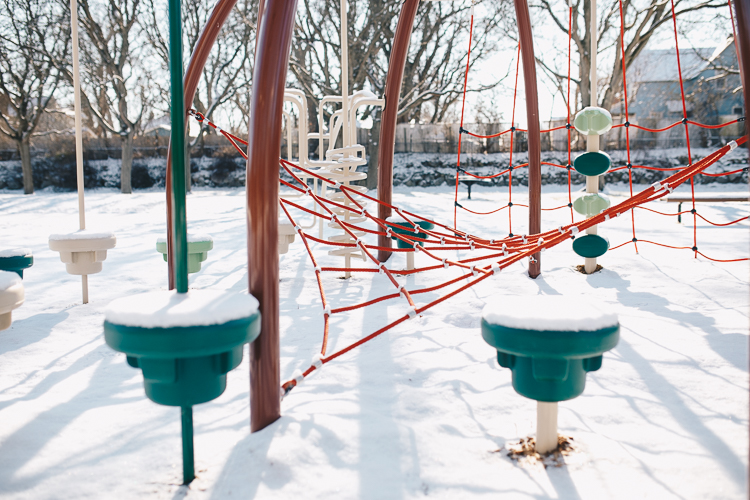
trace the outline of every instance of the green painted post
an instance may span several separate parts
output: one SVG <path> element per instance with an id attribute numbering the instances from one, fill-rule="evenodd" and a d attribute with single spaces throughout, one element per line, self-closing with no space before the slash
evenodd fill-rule
<path id="1" fill-rule="evenodd" d="M 192 406 L 181 406 L 182 434 L 183 456 L 183 484 L 189 484 L 195 478 L 194 465 L 193 429 L 193 421 Z"/>
<path id="2" fill-rule="evenodd" d="M 171 103 L 171 140 L 173 145 L 172 178 L 167 181 L 172 183 L 172 198 L 173 214 L 172 227 L 174 232 L 175 278 L 175 284 L 178 293 L 186 293 L 188 289 L 186 213 L 185 204 L 186 194 L 185 171 L 186 145 L 185 140 L 185 119 L 182 60 L 181 9 L 181 0 L 169 0 Z"/>
<path id="3" fill-rule="evenodd" d="M 175 282 L 177 293 L 187 293 L 188 287 L 186 205 L 186 192 L 185 161 L 186 157 L 184 97 L 182 56 L 181 11 L 181 0 L 169 0 L 171 105 L 171 138 L 173 149 L 171 179 L 166 180 L 172 184 L 172 222 L 175 261 Z M 192 406 L 184 406 L 182 412 L 183 483 L 188 484 L 195 478 L 192 412 Z"/>

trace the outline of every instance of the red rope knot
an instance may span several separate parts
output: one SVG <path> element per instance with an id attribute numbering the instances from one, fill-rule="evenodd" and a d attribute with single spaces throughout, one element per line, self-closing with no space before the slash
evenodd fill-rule
<path id="1" fill-rule="evenodd" d="M 417 316 L 417 307 L 415 306 L 411 306 L 411 308 L 407 313 L 410 319 L 412 319 Z"/>
<path id="2" fill-rule="evenodd" d="M 539 246 L 544 245 L 542 244 L 546 241 L 542 238 L 544 237 L 540 237 L 537 242 L 538 247 Z"/>
<path id="3" fill-rule="evenodd" d="M 299 225 L 295 225 L 294 227 L 295 231 L 298 231 L 296 232 L 300 233 L 302 232 L 302 228 Z"/>
<path id="4" fill-rule="evenodd" d="M 475 250 L 474 243 L 473 241 L 469 241 L 470 250 L 472 251 Z"/>
<path id="5" fill-rule="evenodd" d="M 738 146 L 737 142 L 734 140 L 730 141 L 728 144 L 729 148 L 730 146 L 730 151 L 731 151 L 737 148 Z"/>
<path id="6" fill-rule="evenodd" d="M 563 226 L 560 226 L 558 229 L 558 230 L 560 234 L 564 234 L 565 233 L 565 229 L 564 231 Z"/>
<path id="7" fill-rule="evenodd" d="M 331 308 L 329 304 L 325 304 L 324 309 L 324 315 L 330 318 L 331 314 L 332 316 L 331 309 Z"/>
<path id="8" fill-rule="evenodd" d="M 449 263 L 448 265 L 446 258 L 442 258 L 442 264 L 444 268 L 448 268 L 449 267 Z"/>
<path id="9" fill-rule="evenodd" d="M 478 275 L 478 270 L 477 272 L 476 266 L 472 265 L 471 268 L 472 275 L 475 277 Z"/>
<path id="10" fill-rule="evenodd" d="M 384 263 L 380 262 L 378 266 L 379 274 L 383 274 L 384 272 L 385 267 Z"/>
<path id="11" fill-rule="evenodd" d="M 574 226 L 570 228 L 572 236 L 573 235 L 576 235 L 579 231 L 578 227 L 576 226 Z"/>
<path id="12" fill-rule="evenodd" d="M 493 274 L 494 275 L 499 274 L 501 270 L 501 269 L 498 263 L 493 263 L 491 266 L 491 270 Z"/>
<path id="13" fill-rule="evenodd" d="M 314 269 L 315 272 L 317 273 L 321 273 L 322 271 L 320 266 L 318 265 L 316 265 Z"/>
<path id="14" fill-rule="evenodd" d="M 440 240 L 440 244 L 442 247 L 445 243 L 445 237 L 443 236 L 441 236 Z"/>
<path id="15" fill-rule="evenodd" d="M 318 353 L 314 359 L 314 360 L 311 365 L 316 371 L 321 369 L 323 364 L 323 355 L 324 354 Z"/>

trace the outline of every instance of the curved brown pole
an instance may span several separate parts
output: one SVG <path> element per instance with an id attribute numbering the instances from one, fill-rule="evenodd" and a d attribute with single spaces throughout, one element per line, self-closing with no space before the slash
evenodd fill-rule
<path id="1" fill-rule="evenodd" d="M 398 108 L 407 54 L 414 21 L 420 0 L 405 0 L 399 18 L 395 34 L 387 75 L 385 93 L 385 105 L 381 119 L 381 129 L 378 156 L 378 199 L 382 202 L 390 205 L 392 201 L 393 175 L 393 165 Z M 382 219 L 389 217 L 392 213 L 391 209 L 382 205 L 378 205 L 378 217 Z M 391 239 L 384 235 L 378 235 L 378 243 L 380 247 L 392 247 Z M 382 262 L 387 261 L 392 252 L 385 250 L 378 250 L 378 259 Z"/>
<path id="2" fill-rule="evenodd" d="M 527 114 L 529 178 L 528 182 L 529 198 L 529 236 L 541 233 L 541 161 L 540 126 L 538 106 L 538 98 L 534 51 L 529 10 L 527 0 L 514 0 L 519 33 L 523 66 Z M 536 278 L 540 273 L 540 253 L 538 252 L 533 255 L 534 262 L 529 263 L 528 273 L 531 278 Z M 536 240 L 530 238 L 530 242 Z"/>
<path id="3" fill-rule="evenodd" d="M 279 155 L 281 143 L 283 101 L 297 0 L 266 0 L 265 11 L 260 24 L 253 76 L 253 86 L 248 141 L 248 154 L 246 184 L 247 202 L 248 261 L 249 291 L 259 300 L 262 323 L 260 336 L 250 346 L 250 378 L 251 432 L 259 431 L 280 417 L 279 312 L 278 287 L 279 264 L 278 255 Z"/>
<path id="4" fill-rule="evenodd" d="M 745 108 L 745 116 L 747 116 L 748 103 L 750 103 L 750 89 L 746 83 L 750 81 L 750 6 L 746 0 L 735 0 L 734 3 L 737 22 L 738 40 L 735 40 L 739 54 L 739 61 L 738 61 L 743 89 Z M 745 134 L 750 136 L 750 127 L 745 119 Z M 750 495 L 750 484 L 748 484 L 748 495 Z M 748 442 L 748 449 L 750 453 L 750 439 Z M 750 464 L 748 467 L 748 474 L 750 474 Z"/>
<path id="5" fill-rule="evenodd" d="M 190 59 L 184 78 L 184 101 L 186 110 L 191 108 L 200 78 L 211 50 L 223 26 L 238 0 L 218 0 L 217 4 L 213 10 L 196 44 Z M 166 185 L 167 207 L 168 270 L 169 290 L 174 289 L 175 285 L 174 268 L 174 255 L 172 250 L 174 246 L 171 228 L 172 224 L 171 184 L 167 181 Z M 167 156 L 166 179 L 171 178 L 172 145 L 170 141 Z"/>

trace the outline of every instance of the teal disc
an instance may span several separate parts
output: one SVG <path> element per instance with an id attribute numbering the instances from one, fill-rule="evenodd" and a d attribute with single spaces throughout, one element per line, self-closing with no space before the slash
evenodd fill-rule
<path id="1" fill-rule="evenodd" d="M 0 270 L 16 272 L 23 279 L 23 271 L 33 265 L 34 260 L 31 254 L 25 255 L 18 255 L 6 257 L 0 257 Z"/>
<path id="2" fill-rule="evenodd" d="M 575 159 L 573 165 L 576 171 L 587 176 L 597 176 L 603 174 L 608 171 L 611 165 L 611 159 L 609 155 L 600 151 L 593 151 L 582 154 Z"/>
<path id="3" fill-rule="evenodd" d="M 586 258 L 597 258 L 605 254 L 609 248 L 609 241 L 605 238 L 598 235 L 589 234 L 576 238 L 573 242 L 573 250 L 580 256 Z"/>

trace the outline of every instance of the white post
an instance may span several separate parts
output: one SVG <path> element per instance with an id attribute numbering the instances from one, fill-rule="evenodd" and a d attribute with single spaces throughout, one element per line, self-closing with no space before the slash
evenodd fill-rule
<path id="1" fill-rule="evenodd" d="M 343 145 L 344 149 L 350 145 L 349 122 L 348 121 L 349 116 L 348 87 L 348 29 L 347 8 L 348 0 L 341 0 L 341 32 L 340 36 L 341 42 L 341 80 L 342 102 L 342 123 Z"/>
<path id="2" fill-rule="evenodd" d="M 591 18 L 590 31 L 591 35 L 590 54 L 590 97 L 590 106 L 597 106 L 597 39 L 598 33 L 596 7 L 596 0 L 591 0 Z M 599 189 L 599 176 L 587 176 L 586 181 L 586 193 L 598 193 Z M 599 135 L 587 135 L 587 152 L 594 152 L 599 151 Z M 585 258 L 584 268 L 587 275 L 595 272 L 597 265 L 596 258 Z M 587 234 L 597 234 L 597 226 L 595 225 L 586 230 Z"/>
<path id="3" fill-rule="evenodd" d="M 77 0 L 71 0 L 72 53 L 73 65 L 74 98 L 75 118 L 76 152 L 77 178 L 78 203 L 79 213 L 79 230 L 85 230 L 85 224 L 84 189 L 83 164 L 82 127 L 80 89 L 79 60 L 78 32 Z M 88 284 L 86 275 L 82 275 L 82 298 L 84 304 L 88 303 Z"/>
<path id="4" fill-rule="evenodd" d="M 414 260 L 415 252 L 407 252 L 407 264 L 406 269 L 409 270 L 413 270 L 414 268 Z"/>
<path id="5" fill-rule="evenodd" d="M 547 402 L 537 401 L 537 430 L 535 442 L 536 451 L 541 454 L 549 453 L 557 448 L 558 444 L 557 426 L 558 402 Z"/>

